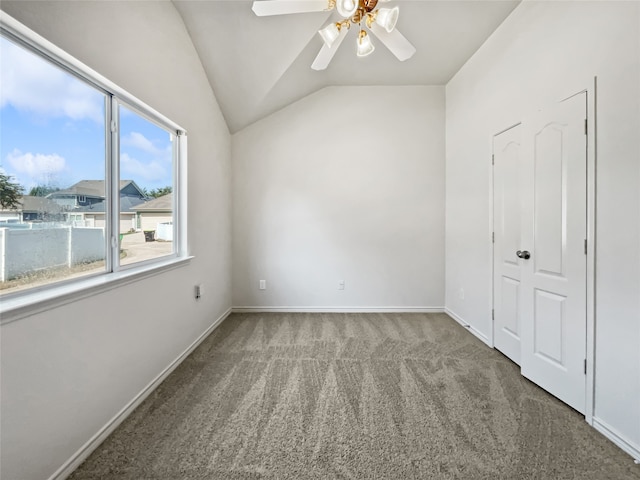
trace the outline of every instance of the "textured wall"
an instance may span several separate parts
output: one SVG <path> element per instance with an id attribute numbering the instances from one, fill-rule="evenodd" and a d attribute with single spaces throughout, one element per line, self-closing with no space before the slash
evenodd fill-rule
<path id="1" fill-rule="evenodd" d="M 0 476 L 5 480 L 47 479 L 231 306 L 230 175 L 230 136 L 196 53 L 178 13 L 170 2 L 2 2 L 0 8 L 185 128 L 189 135 L 188 191 L 189 195 L 189 251 L 196 257 L 186 266 L 1 326 L 2 468 Z M 195 283 L 205 283 L 205 295 L 197 304 L 192 295 Z"/>
<path id="2" fill-rule="evenodd" d="M 493 135 L 521 120 L 538 109 L 586 88 L 592 89 L 594 75 L 598 77 L 597 120 L 596 340 L 595 417 L 640 450 L 640 303 L 640 179 L 638 165 L 640 154 L 640 15 L 638 2 L 523 2 L 447 85 L 446 256 L 446 306 L 488 338 L 491 333 L 491 245 L 490 241 L 491 141 Z M 464 300 L 457 295 L 460 287 L 468 293 Z"/>
<path id="3" fill-rule="evenodd" d="M 233 264 L 234 306 L 303 307 L 310 308 L 443 307 L 444 240 L 444 87 L 330 87 L 322 90 L 233 135 Z M 267 290 L 257 289 L 261 279 L 267 280 Z M 338 290 L 338 280 L 345 280 L 345 290 Z"/>

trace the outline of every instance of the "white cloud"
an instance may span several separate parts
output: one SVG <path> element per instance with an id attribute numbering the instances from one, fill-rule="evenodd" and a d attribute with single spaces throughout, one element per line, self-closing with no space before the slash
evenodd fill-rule
<path id="1" fill-rule="evenodd" d="M 133 147 L 152 154 L 157 155 L 161 153 L 161 150 L 154 146 L 151 140 L 147 139 L 143 134 L 136 132 L 131 132 L 130 134 L 122 138 L 122 145 Z"/>
<path id="2" fill-rule="evenodd" d="M 103 95 L 74 77 L 33 54 L 14 44 L 2 39 L 0 43 L 1 54 L 0 67 L 0 108 L 4 107 L 9 104 L 20 111 L 25 111 L 47 117 L 66 117 L 76 120 L 89 119 L 99 122 L 103 122 Z"/>
<path id="3" fill-rule="evenodd" d="M 64 158 L 57 154 L 43 154 L 39 153 L 35 154 L 28 152 L 23 154 L 19 149 L 15 149 L 7 155 L 6 159 L 9 165 L 13 168 L 15 172 L 26 175 L 37 181 L 48 181 L 57 174 L 63 172 L 66 168 L 66 162 Z"/>
<path id="4" fill-rule="evenodd" d="M 145 163 L 138 160 L 125 153 L 123 153 L 120 157 L 121 178 L 132 178 L 137 180 L 140 179 L 150 182 L 161 181 L 169 179 L 170 181 L 171 176 L 163 164 L 157 161 L 152 161 Z"/>

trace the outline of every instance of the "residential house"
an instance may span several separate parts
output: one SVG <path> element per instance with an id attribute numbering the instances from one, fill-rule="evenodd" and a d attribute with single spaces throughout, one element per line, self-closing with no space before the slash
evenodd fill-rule
<path id="1" fill-rule="evenodd" d="M 65 220 L 64 210 L 62 206 L 48 198 L 35 196 L 23 195 L 17 207 L 13 209 L 5 209 L 0 212 L 0 222 L 11 223 L 42 222 L 63 221 Z"/>
<path id="2" fill-rule="evenodd" d="M 175 268 L 35 311 L 2 326 L 2 478 L 56 479 L 71 471 L 233 308 L 262 312 L 282 310 L 332 311 L 445 311 L 490 347 L 494 347 L 494 211 L 494 140 L 513 125 L 531 126 L 531 119 L 566 98 L 582 95 L 589 120 L 579 131 L 588 133 L 588 233 L 585 237 L 587 288 L 586 421 L 640 461 L 640 102 L 640 2 L 562 1 L 403 2 L 398 28 L 416 47 L 415 57 L 400 63 L 379 42 L 373 55 L 356 59 L 352 28 L 327 69 L 319 73 L 308 68 L 323 42 L 313 34 L 331 18 L 329 12 L 256 19 L 248 1 L 220 2 L 28 2 L 3 0 L 0 9 L 185 127 L 189 138 L 188 178 L 182 178 L 188 194 L 189 261 Z M 208 286 L 199 300 L 193 298 L 194 285 Z M 259 290 L 258 279 L 267 279 L 268 290 Z M 537 221 L 554 219 L 549 211 Z M 534 248 L 520 243 L 511 250 Z M 345 278 L 345 290 L 335 288 Z"/>
<path id="3" fill-rule="evenodd" d="M 74 224 L 93 227 L 105 227 L 105 180 L 83 180 L 68 188 L 50 193 L 47 197 L 61 206 L 66 213 L 68 220 Z M 133 208 L 140 204 L 144 203 L 147 198 L 142 189 L 133 180 L 120 180 L 120 232 L 127 232 L 136 228 L 135 218 L 136 214 Z"/>
<path id="4" fill-rule="evenodd" d="M 173 194 L 172 193 L 149 200 L 132 208 L 137 215 L 136 224 L 138 230 L 156 230 L 159 223 L 171 223 L 173 220 Z"/>

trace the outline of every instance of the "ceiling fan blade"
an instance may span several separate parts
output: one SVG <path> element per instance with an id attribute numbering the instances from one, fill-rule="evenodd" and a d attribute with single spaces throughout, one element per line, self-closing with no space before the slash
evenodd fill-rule
<path id="1" fill-rule="evenodd" d="M 254 1 L 253 4 L 252 9 L 257 16 L 266 16 L 288 14 L 312 12 L 324 11 L 328 11 L 329 4 L 328 0 L 264 0 L 260 1 Z"/>
<path id="2" fill-rule="evenodd" d="M 336 39 L 331 47 L 327 47 L 327 45 L 323 43 L 322 47 L 311 66 L 312 69 L 318 71 L 326 69 L 335 54 L 346 36 L 348 32 L 348 29 L 344 28 L 340 30 L 339 36 Z"/>
<path id="3" fill-rule="evenodd" d="M 395 28 L 391 33 L 387 32 L 384 28 L 374 23 L 373 23 L 370 29 L 379 39 L 400 61 L 404 61 L 412 57 L 416 51 L 416 48 Z"/>

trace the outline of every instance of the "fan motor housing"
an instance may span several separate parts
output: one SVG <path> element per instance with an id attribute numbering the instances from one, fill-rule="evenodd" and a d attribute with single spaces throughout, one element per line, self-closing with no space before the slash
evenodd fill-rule
<path id="1" fill-rule="evenodd" d="M 355 24 L 359 24 L 367 14 L 372 12 L 375 8 L 379 0 L 359 0 L 358 8 L 354 14 L 351 18 L 351 22 Z"/>
<path id="2" fill-rule="evenodd" d="M 362 9 L 366 12 L 368 13 L 372 11 L 376 6 L 378 2 L 378 0 L 359 0 L 359 4 Z"/>

